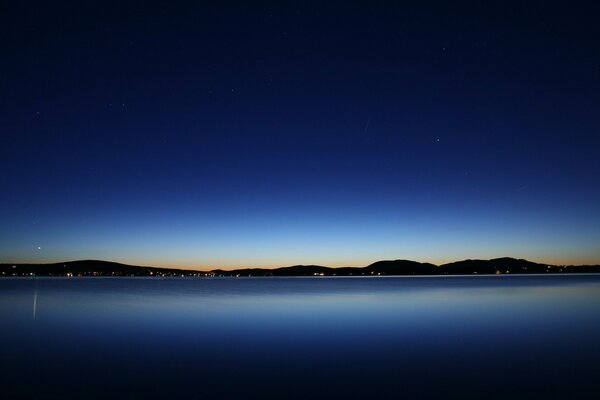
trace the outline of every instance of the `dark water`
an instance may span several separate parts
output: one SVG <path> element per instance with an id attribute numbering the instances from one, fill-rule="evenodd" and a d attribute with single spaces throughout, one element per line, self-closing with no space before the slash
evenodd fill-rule
<path id="1" fill-rule="evenodd" d="M 77 278 L 0 279 L 0 397 L 4 399 L 35 398 L 39 399 L 256 398 L 474 398 L 598 398 L 600 391 L 600 275 L 576 276 L 424 277 L 374 278 L 253 278 L 239 279 Z"/>

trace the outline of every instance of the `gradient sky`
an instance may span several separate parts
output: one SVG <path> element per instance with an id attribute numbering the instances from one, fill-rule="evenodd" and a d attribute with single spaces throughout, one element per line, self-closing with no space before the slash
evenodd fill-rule
<path id="1" fill-rule="evenodd" d="M 520 257 L 547 263 L 600 263 L 600 7 L 597 2 L 484 2 L 480 5 L 439 2 L 412 4 L 291 2 L 277 5 L 212 2 L 177 5 L 167 2 L 119 3 L 101 2 L 3 4 L 0 13 L 0 159 L 0 262 L 47 262 L 93 258 L 137 264 L 193 268 L 258 266 L 267 267 L 313 263 L 332 266 L 361 266 L 377 260 L 402 258 L 439 263 L 466 258 Z"/>

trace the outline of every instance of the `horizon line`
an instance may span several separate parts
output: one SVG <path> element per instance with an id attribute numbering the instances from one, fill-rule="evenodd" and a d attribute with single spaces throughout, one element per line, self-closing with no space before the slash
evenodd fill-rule
<path id="1" fill-rule="evenodd" d="M 101 262 L 112 263 L 135 267 L 180 270 L 187 270 L 197 272 L 209 272 L 217 270 L 226 272 L 231 271 L 252 269 L 273 270 L 292 267 L 303 266 L 315 266 L 333 269 L 344 268 L 364 268 L 379 262 L 394 261 L 404 261 L 413 262 L 421 264 L 429 264 L 438 267 L 449 264 L 471 260 L 482 261 L 486 261 L 502 259 L 507 259 L 524 260 L 530 262 L 552 266 L 595 266 L 600 265 L 600 263 L 549 263 L 537 261 L 519 257 L 505 256 L 500 257 L 486 258 L 467 258 L 446 262 L 439 264 L 426 261 L 418 261 L 405 258 L 381 259 L 359 266 L 338 266 L 334 267 L 323 264 L 308 263 L 288 264 L 271 267 L 257 266 L 225 267 L 199 267 L 208 269 L 196 269 L 196 267 L 186 267 L 149 265 L 133 263 L 103 259 L 88 258 L 51 262 L 0 262 L 0 264 L 9 265 L 49 265 L 65 263 L 86 262 Z"/>

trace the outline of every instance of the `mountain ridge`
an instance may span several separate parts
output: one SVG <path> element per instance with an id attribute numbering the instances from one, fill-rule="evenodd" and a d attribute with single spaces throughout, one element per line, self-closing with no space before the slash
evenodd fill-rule
<path id="1" fill-rule="evenodd" d="M 555 265 L 538 263 L 522 259 L 507 257 L 488 259 L 467 259 L 439 265 L 402 259 L 377 261 L 364 267 L 331 267 L 316 265 L 296 265 L 271 269 L 263 268 L 243 268 L 231 270 L 217 269 L 206 271 L 130 265 L 116 262 L 100 260 L 78 260 L 59 263 L 31 264 L 8 263 L 0 264 L 0 276 L 146 276 L 205 276 L 210 277 L 221 276 L 226 277 L 249 276 L 353 276 L 390 275 L 395 276 L 418 275 L 427 275 L 504 274 L 574 273 L 600 273 L 600 265 Z"/>

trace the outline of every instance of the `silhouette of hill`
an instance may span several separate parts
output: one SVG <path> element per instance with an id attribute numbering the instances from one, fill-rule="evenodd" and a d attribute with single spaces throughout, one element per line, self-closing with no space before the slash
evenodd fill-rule
<path id="1" fill-rule="evenodd" d="M 407 260 L 389 260 L 387 261 L 378 261 L 364 268 L 367 271 L 375 274 L 379 273 L 383 275 L 430 275 L 439 273 L 440 268 L 430 263 L 423 263 Z"/>
<path id="2" fill-rule="evenodd" d="M 182 276 L 193 276 L 198 274 L 198 271 L 140 266 L 135 266 L 113 262 L 98 260 L 80 260 L 60 263 L 42 264 L 0 264 L 0 276 L 21 276 L 25 275 L 48 276 L 65 276 L 69 275 L 76 276 Z"/>
<path id="3" fill-rule="evenodd" d="M 83 260 L 60 263 L 42 264 L 0 264 L 0 276 L 222 276 L 226 277 L 241 276 L 265 277 L 270 276 L 329 276 L 430 275 L 493 274 L 586 273 L 600 273 L 600 265 L 560 266 L 536 263 L 527 260 L 505 257 L 487 260 L 470 259 L 444 264 L 439 266 L 429 263 L 424 263 L 408 260 L 388 260 L 375 262 L 365 267 L 346 267 L 336 268 L 314 265 L 298 265 L 273 269 L 257 268 L 250 268 L 230 270 L 219 269 L 208 271 L 200 271 L 142 266 L 136 266 L 100 260 Z"/>
<path id="4" fill-rule="evenodd" d="M 441 265 L 439 268 L 448 274 L 470 274 L 474 273 L 483 274 L 510 273 L 546 273 L 549 269 L 547 264 L 541 264 L 522 259 L 517 259 L 505 257 L 488 260 L 469 259 Z M 550 269 L 554 272 L 552 265 Z"/>
<path id="5" fill-rule="evenodd" d="M 332 270 L 332 268 L 322 266 L 312 265 L 297 265 L 294 266 L 278 268 L 273 271 L 274 276 L 306 276 L 324 274 L 329 274 Z"/>
<path id="6" fill-rule="evenodd" d="M 595 273 L 600 272 L 600 266 L 558 266 L 536 263 L 526 260 L 506 257 L 488 260 L 464 260 L 437 266 L 430 263 L 424 263 L 408 260 L 391 260 L 379 261 L 364 267 L 347 267 L 335 268 L 312 265 L 301 265 L 271 269 L 238 269 L 226 271 L 221 269 L 211 271 L 210 274 L 216 276 L 342 276 L 403 275 L 450 275 L 473 274 L 516 274 L 539 273 Z"/>

